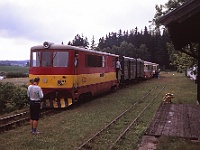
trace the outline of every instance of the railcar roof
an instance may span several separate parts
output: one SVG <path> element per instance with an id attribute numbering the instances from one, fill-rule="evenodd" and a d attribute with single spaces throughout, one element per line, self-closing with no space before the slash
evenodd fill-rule
<path id="1" fill-rule="evenodd" d="M 144 63 L 144 60 L 140 59 L 142 58 L 137 58 L 137 61 Z"/>
<path id="2" fill-rule="evenodd" d="M 51 44 L 49 48 L 44 48 L 44 47 L 43 45 L 39 45 L 31 47 L 31 51 L 34 50 L 50 50 L 54 49 L 65 50 L 69 49 L 67 50 L 73 50 L 86 52 L 93 53 L 97 54 L 106 55 L 117 57 L 119 57 L 119 55 L 108 53 L 100 51 L 91 50 L 79 47 L 67 45 L 61 44 Z"/>
<path id="3" fill-rule="evenodd" d="M 155 65 L 159 65 L 159 64 L 147 61 L 144 61 L 144 64 L 150 64 Z"/>
<path id="4" fill-rule="evenodd" d="M 122 56 L 126 59 L 135 60 L 135 58 L 128 57 L 126 56 Z"/>

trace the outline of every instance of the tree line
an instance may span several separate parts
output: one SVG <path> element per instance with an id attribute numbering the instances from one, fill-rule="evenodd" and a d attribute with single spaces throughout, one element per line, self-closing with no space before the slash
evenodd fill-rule
<path id="1" fill-rule="evenodd" d="M 122 31 L 120 28 L 118 32 L 111 32 L 107 34 L 99 39 L 98 44 L 95 44 L 94 35 L 90 43 L 87 38 L 82 35 L 77 34 L 72 42 L 68 41 L 68 45 L 77 46 L 81 46 L 85 48 L 89 48 L 89 43 L 92 50 L 102 51 L 112 53 L 120 55 L 124 55 L 129 57 L 140 58 L 144 60 L 154 62 L 160 64 L 162 69 L 171 69 L 175 68 L 179 71 L 184 71 L 188 67 L 192 66 L 197 62 L 196 57 L 196 50 L 198 46 L 197 44 L 193 43 L 189 45 L 183 49 L 179 50 L 175 50 L 175 49 L 169 37 L 170 36 L 166 28 L 160 25 L 158 21 L 160 17 L 164 15 L 170 11 L 182 5 L 182 4 L 188 0 L 169 0 L 168 2 L 162 5 L 156 5 L 155 10 L 156 8 L 156 13 L 151 21 L 151 25 L 149 29 L 145 26 L 142 31 L 138 31 L 137 27 L 128 31 Z"/>
<path id="2" fill-rule="evenodd" d="M 91 47 L 93 50 L 102 51 L 119 55 L 123 55 L 128 57 L 139 58 L 143 59 L 144 60 L 154 62 L 159 64 L 163 67 L 169 69 L 170 67 L 169 59 L 169 55 L 167 50 L 166 43 L 171 41 L 170 40 L 166 32 L 165 32 L 161 34 L 160 30 L 155 31 L 147 30 L 149 29 L 145 26 L 144 30 L 139 32 L 137 26 L 136 28 L 129 31 L 122 31 L 121 29 L 117 32 L 113 32 L 109 33 L 104 37 L 100 38 L 98 43 L 96 47 L 94 39 L 94 36 L 92 40 L 91 41 Z M 77 46 L 81 46 L 87 48 L 89 47 L 89 43 L 87 37 L 81 36 L 77 34 L 72 42 L 69 42 L 68 45 Z"/>

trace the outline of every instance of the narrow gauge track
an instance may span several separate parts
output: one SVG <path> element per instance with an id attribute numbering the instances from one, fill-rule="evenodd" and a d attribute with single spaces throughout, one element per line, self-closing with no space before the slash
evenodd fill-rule
<path id="1" fill-rule="evenodd" d="M 30 115 L 29 111 L 27 111 L 17 114 L 1 118 L 0 119 L 0 132 L 7 131 L 19 126 L 25 123 L 30 119 Z M 42 110 L 40 116 L 41 114 L 41 117 L 48 114 L 53 112 L 55 110 L 51 109 L 49 110 Z"/>
<path id="2" fill-rule="evenodd" d="M 106 149 L 117 149 L 117 143 L 121 140 L 123 140 L 123 138 L 127 132 L 136 122 L 141 116 L 144 112 L 144 111 L 148 109 L 152 103 L 158 96 L 163 90 L 165 87 L 164 85 L 153 98 L 150 98 L 150 100 L 147 104 L 141 103 L 139 102 L 146 100 L 144 99 L 151 96 L 149 95 L 161 85 L 159 85 L 156 87 L 151 89 L 143 98 L 132 105 L 127 109 L 119 115 L 113 120 L 103 128 L 96 133 L 90 138 L 77 148 L 77 150 L 92 149 L 102 149 L 106 147 Z M 103 148 L 100 146 L 103 145 Z"/>

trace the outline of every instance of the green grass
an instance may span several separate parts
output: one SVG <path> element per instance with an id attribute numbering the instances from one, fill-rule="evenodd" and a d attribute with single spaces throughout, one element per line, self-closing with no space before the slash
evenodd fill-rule
<path id="1" fill-rule="evenodd" d="M 197 99 L 197 84 L 196 84 L 188 78 L 185 77 L 184 74 L 176 73 L 165 73 L 167 74 L 163 74 L 164 78 L 164 82 L 166 82 L 167 87 L 165 89 L 165 93 L 173 93 L 175 98 L 171 100 L 174 102 L 177 103 L 191 104 L 191 103 L 195 104 Z"/>
<path id="2" fill-rule="evenodd" d="M 8 82 L 12 83 L 16 85 L 28 85 L 29 79 L 27 78 L 6 78 L 2 80 L 0 80 L 0 82 L 4 83 Z"/>
<path id="3" fill-rule="evenodd" d="M 17 72 L 28 73 L 28 71 L 29 67 L 13 66 L 0 66 L 0 72 Z"/>
<path id="4" fill-rule="evenodd" d="M 130 145 L 128 149 L 132 149 L 136 148 L 139 141 L 152 118 L 159 105 L 162 101 L 162 97 L 168 92 L 173 93 L 175 97 L 172 101 L 175 103 L 181 103 L 196 104 L 196 89 L 197 85 L 187 78 L 182 74 L 175 73 L 170 72 L 168 73 L 162 73 L 160 79 L 154 79 L 137 84 L 127 86 L 126 88 L 120 89 L 116 92 L 105 95 L 106 96 L 99 97 L 93 100 L 62 111 L 62 112 L 52 116 L 46 116 L 39 121 L 39 129 L 42 133 L 42 134 L 34 136 L 30 134 L 30 129 L 29 125 L 17 128 L 17 129 L 5 132 L 0 134 L 0 149 L 6 149 L 10 150 L 23 149 L 27 150 L 44 149 L 54 150 L 55 149 L 64 150 L 69 149 L 67 150 L 75 149 L 81 144 L 89 138 L 107 124 L 118 115 L 126 109 L 132 104 L 141 99 L 147 92 L 157 85 L 161 83 L 161 85 L 166 87 L 161 93 L 161 94 L 155 102 L 151 109 L 146 112 L 146 115 L 139 120 L 140 124 L 138 124 L 136 133 L 128 135 L 134 140 Z M 170 144 L 169 150 L 176 150 L 176 146 L 181 145 L 184 143 L 186 148 L 183 149 L 187 150 L 187 146 L 190 147 L 191 143 L 184 140 L 179 139 L 175 139 L 171 142 L 168 138 L 166 139 L 164 138 L 157 144 L 160 149 L 167 147 L 168 144 Z M 194 146 L 197 144 L 192 144 Z M 200 146 L 199 144 L 196 145 Z"/>
<path id="5" fill-rule="evenodd" d="M 13 66 L 0 66 L 0 76 L 2 72 L 3 76 L 5 73 L 15 72 L 13 73 L 19 72 L 24 73 L 28 73 L 29 69 L 29 67 Z M 15 84 L 16 85 L 25 85 L 23 84 L 27 85 L 28 83 L 28 78 L 5 78 L 2 80 L 0 80 L 0 82 L 7 83 L 5 82 L 10 82 Z"/>

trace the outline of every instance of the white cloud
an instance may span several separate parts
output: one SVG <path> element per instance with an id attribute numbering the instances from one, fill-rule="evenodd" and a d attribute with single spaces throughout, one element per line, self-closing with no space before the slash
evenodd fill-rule
<path id="1" fill-rule="evenodd" d="M 27 50 L 36 43 L 42 44 L 45 41 L 50 41 L 56 43 L 60 43 L 63 41 L 66 45 L 68 41 L 72 41 L 77 33 L 88 37 L 89 43 L 94 35 L 96 43 L 98 43 L 99 38 L 103 37 L 110 32 L 117 32 L 121 29 L 123 30 L 121 31 L 134 29 L 137 26 L 139 30 L 143 30 L 145 26 L 149 25 L 148 21 L 152 19 L 155 13 L 155 4 L 164 4 L 169 0 L 153 0 L 149 1 L 145 0 L 117 0 L 113 1 L 109 0 L 50 0 L 22 0 L 18 1 L 14 0 L 0 0 L 0 51 L 4 53 L 8 51 L 15 52 L 17 48 L 19 55 L 17 58 L 22 58 L 27 59 Z M 0 60 L 11 59 L 12 54 L 8 54 L 0 55 Z M 13 57 L 14 60 L 17 57 Z"/>
<path id="2" fill-rule="evenodd" d="M 30 49 L 33 45 L 34 44 L 38 45 L 38 43 L 33 41 L 30 41 L 26 39 L 22 38 L 18 38 L 17 40 L 12 38 L 13 39 L 9 38 L 9 39 L 4 38 L 0 38 L 1 43 L 0 52 L 0 60 L 22 60 L 29 59 L 30 53 Z M 4 49 L 5 48 L 7 49 Z"/>

